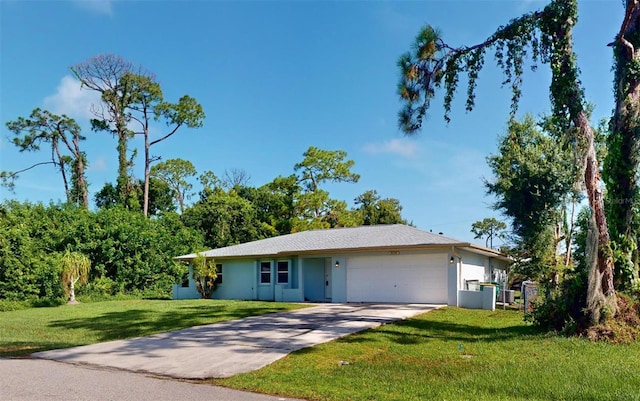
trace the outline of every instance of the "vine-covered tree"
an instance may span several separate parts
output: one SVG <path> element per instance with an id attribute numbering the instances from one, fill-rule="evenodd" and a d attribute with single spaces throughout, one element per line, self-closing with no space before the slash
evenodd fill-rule
<path id="1" fill-rule="evenodd" d="M 114 135 L 117 139 L 118 167 L 117 184 L 118 193 L 118 203 L 130 209 L 135 198 L 133 191 L 132 181 L 129 175 L 129 169 L 132 163 L 127 154 L 129 141 L 133 136 L 133 132 L 128 126 L 130 120 L 129 107 L 137 96 L 127 82 L 122 81 L 123 76 L 132 73 L 152 77 L 150 73 L 137 69 L 133 63 L 113 54 L 101 54 L 70 68 L 80 82 L 82 86 L 100 93 L 102 104 L 92 105 L 92 111 L 96 118 L 91 120 L 93 130 L 108 132 Z"/>
<path id="2" fill-rule="evenodd" d="M 452 103 L 461 75 L 467 74 L 467 111 L 474 108 L 476 82 L 487 52 L 493 50 L 497 64 L 504 72 L 512 91 L 512 117 L 516 112 L 521 93 L 520 88 L 526 57 L 530 54 L 534 66 L 538 63 L 548 64 L 551 70 L 550 96 L 554 123 L 560 131 L 571 137 L 581 150 L 582 178 L 591 211 L 593 243 L 598 244 L 589 255 L 589 265 L 593 267 L 589 279 L 588 311 L 593 323 L 599 323 L 607 316 L 615 315 L 617 307 L 613 276 L 613 256 L 604 205 L 603 191 L 600 187 L 600 171 L 594 144 L 594 131 L 589 122 L 588 109 L 580 79 L 573 44 L 572 30 L 577 22 L 577 0 L 554 0 L 541 10 L 524 14 L 499 28 L 483 42 L 472 46 L 454 47 L 447 44 L 433 27 L 427 26 L 418 35 L 412 51 L 402 56 L 398 62 L 401 72 L 399 94 L 405 105 L 399 114 L 399 126 L 406 134 L 415 134 L 422 126 L 423 120 L 437 89 L 444 89 L 444 115 L 448 122 Z M 637 100 L 639 75 L 637 67 L 640 59 L 640 54 L 634 45 L 639 39 L 637 34 L 640 21 L 640 1 L 626 0 L 626 11 L 620 32 L 613 43 L 617 59 L 618 76 L 626 78 L 622 85 L 616 82 L 616 89 L 622 89 L 620 107 L 615 110 L 613 120 L 630 129 L 630 133 L 637 134 L 638 104 Z M 628 116 L 622 109 L 631 110 Z"/>
<path id="3" fill-rule="evenodd" d="M 12 190 L 14 186 L 14 180 L 23 172 L 43 164 L 52 164 L 59 170 L 63 181 L 67 202 L 81 204 L 88 209 L 88 192 L 85 171 L 87 164 L 85 153 L 80 150 L 80 142 L 86 138 L 81 135 L 80 127 L 74 120 L 65 115 L 59 116 L 36 107 L 28 118 L 20 117 L 16 120 L 7 122 L 6 126 L 15 135 L 12 139 L 13 144 L 18 147 L 20 151 L 39 151 L 42 144 L 48 144 L 51 148 L 51 161 L 38 163 L 18 171 L 1 171 L 0 176 L 3 184 Z M 63 146 L 67 149 L 70 155 L 63 153 Z M 72 177 L 67 177 L 69 169 Z"/>
<path id="4" fill-rule="evenodd" d="M 638 250 L 640 230 L 640 222 L 636 212 L 640 204 L 640 200 L 637 174 L 640 161 L 640 2 L 636 0 L 626 0 L 626 7 L 623 22 L 614 42 L 610 43 L 614 50 L 614 85 L 615 107 L 610 126 L 610 134 L 607 139 L 607 156 L 604 162 L 603 177 L 607 187 L 607 215 L 611 236 L 614 243 L 615 257 L 615 281 L 618 288 L 625 289 L 638 282 L 638 274 L 640 255 Z"/>

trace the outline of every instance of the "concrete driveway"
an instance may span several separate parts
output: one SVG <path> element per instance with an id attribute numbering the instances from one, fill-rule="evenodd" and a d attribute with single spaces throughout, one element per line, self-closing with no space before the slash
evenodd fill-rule
<path id="1" fill-rule="evenodd" d="M 259 369 L 285 356 L 290 352 L 333 340 L 346 335 L 430 311 L 440 306 L 421 304 L 321 304 L 316 306 L 299 310 L 276 313 L 201 326 L 145 337 L 114 341 L 84 346 L 34 353 L 33 357 L 77 364 L 84 364 L 186 379 L 222 378 Z"/>

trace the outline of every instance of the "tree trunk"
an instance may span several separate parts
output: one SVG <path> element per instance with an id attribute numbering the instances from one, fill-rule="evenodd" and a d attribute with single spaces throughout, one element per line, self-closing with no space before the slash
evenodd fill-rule
<path id="1" fill-rule="evenodd" d="M 597 240 L 597 249 L 592 249 L 587 258 L 592 261 L 589 265 L 593 269 L 597 269 L 598 274 L 590 273 L 589 278 L 588 308 L 593 323 L 597 325 L 605 315 L 601 312 L 606 311 L 611 315 L 615 315 L 617 307 L 613 278 L 613 255 L 611 247 L 604 206 L 603 192 L 600 186 L 600 173 L 594 145 L 594 133 L 586 114 L 583 110 L 576 121 L 582 137 L 586 140 L 587 148 L 585 158 L 584 180 L 590 208 L 595 225 Z"/>
<path id="2" fill-rule="evenodd" d="M 63 161 L 62 156 L 59 149 L 58 142 L 57 138 L 53 138 L 53 152 L 56 154 L 52 157 L 55 165 L 55 159 L 57 156 L 58 163 L 63 180 L 64 186 L 67 202 L 72 202 L 71 194 L 69 190 L 68 181 L 66 175 L 65 166 L 65 162 Z"/>
<path id="3" fill-rule="evenodd" d="M 76 158 L 76 169 L 77 181 L 76 185 L 78 189 L 80 197 L 85 208 L 89 208 L 88 194 L 88 190 L 86 181 L 85 176 L 84 154 L 80 151 L 79 142 L 79 138 L 76 134 L 73 139 L 74 151 L 74 155 Z"/>
<path id="4" fill-rule="evenodd" d="M 637 277 L 637 261 L 634 256 L 638 240 L 638 233 L 634 223 L 634 208 L 639 203 L 637 174 L 639 165 L 640 139 L 640 2 L 636 0 L 627 0 L 625 16 L 617 40 L 613 43 L 615 60 L 615 76 L 614 89 L 616 104 L 612 121 L 612 130 L 609 143 L 610 155 L 607 166 L 609 198 L 609 211 L 613 224 L 614 240 L 619 241 L 619 247 L 626 256 L 626 260 L 621 261 L 620 270 L 621 276 L 615 280 L 623 288 L 627 285 L 627 281 Z M 631 261 L 634 265 L 633 272 L 629 273 L 626 266 Z"/>
<path id="5" fill-rule="evenodd" d="M 70 282 L 69 294 L 69 298 L 67 304 L 77 304 L 78 302 L 75 297 L 75 283 L 79 280 L 77 279 L 71 279 Z"/>
<path id="6" fill-rule="evenodd" d="M 617 305 L 613 280 L 613 256 L 605 211 L 603 192 L 600 186 L 600 171 L 595 146 L 595 136 L 586 111 L 586 103 L 579 76 L 579 70 L 576 65 L 576 57 L 573 47 L 572 29 L 576 21 L 577 3 L 573 1 L 566 1 L 556 4 L 564 14 L 557 16 L 557 20 L 546 26 L 543 32 L 551 36 L 555 50 L 551 53 L 550 64 L 553 74 L 550 89 L 554 113 L 559 119 L 560 127 L 569 130 L 576 129 L 578 149 L 584 145 L 584 183 L 592 216 L 592 226 L 595 231 L 592 235 L 597 242 L 596 249 L 587 248 L 587 264 L 590 268 L 587 302 L 587 309 L 593 324 L 599 324 L 605 317 L 616 315 Z"/>
<path id="7" fill-rule="evenodd" d="M 148 216 L 149 196 L 150 165 L 151 163 L 149 152 L 150 152 L 150 148 L 148 136 L 148 132 L 145 128 L 144 138 L 145 142 L 145 159 L 144 182 L 143 205 L 143 213 L 145 217 Z"/>

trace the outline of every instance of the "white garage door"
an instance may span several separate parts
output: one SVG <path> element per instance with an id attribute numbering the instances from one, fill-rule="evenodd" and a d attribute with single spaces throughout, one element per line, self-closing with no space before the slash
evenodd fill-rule
<path id="1" fill-rule="evenodd" d="M 432 255 L 395 255 L 350 257 L 347 261 L 347 302 L 383 302 L 406 303 L 447 303 L 447 269 L 446 254 L 434 254 Z"/>

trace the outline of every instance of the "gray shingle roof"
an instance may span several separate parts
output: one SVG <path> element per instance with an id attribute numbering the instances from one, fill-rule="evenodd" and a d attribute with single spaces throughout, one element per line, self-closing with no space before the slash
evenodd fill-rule
<path id="1" fill-rule="evenodd" d="M 450 238 L 397 223 L 396 225 L 379 225 L 305 231 L 211 250 L 202 253 L 207 257 L 240 257 L 267 256 L 283 254 L 301 254 L 317 252 L 397 247 L 440 246 L 450 245 L 461 246 L 469 246 L 469 243 Z M 193 259 L 197 254 L 190 254 L 177 257 L 176 259 Z"/>

